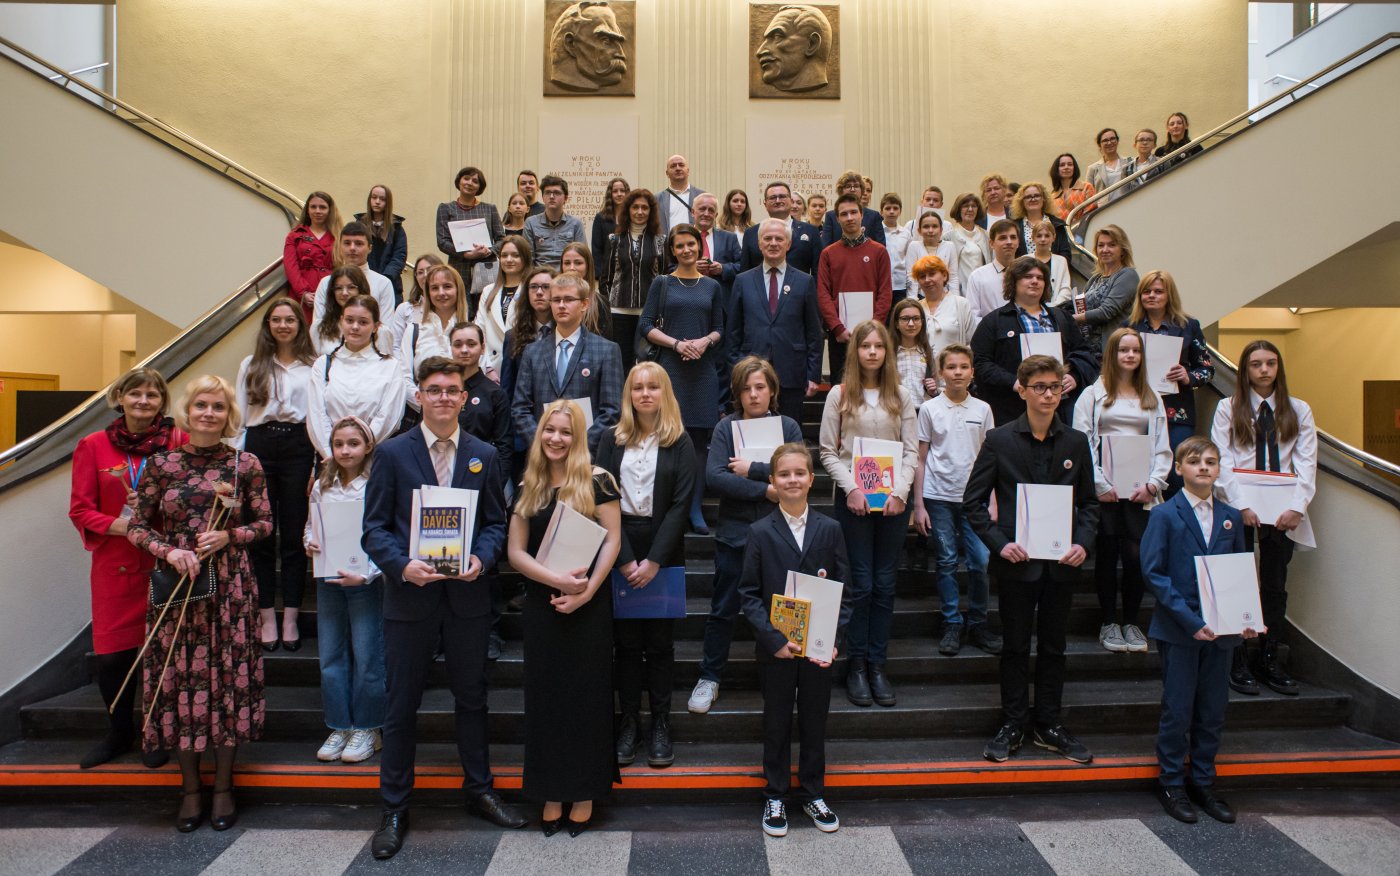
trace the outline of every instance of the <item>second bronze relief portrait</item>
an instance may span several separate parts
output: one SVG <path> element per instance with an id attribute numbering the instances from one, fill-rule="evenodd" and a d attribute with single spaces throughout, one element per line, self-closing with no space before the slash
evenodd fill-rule
<path id="1" fill-rule="evenodd" d="M 547 0 L 545 10 L 544 96 L 633 96 L 635 92 L 635 1 L 629 0 Z"/>
<path id="2" fill-rule="evenodd" d="M 834 5 L 787 4 L 754 4 L 749 6 L 749 97 L 754 98 L 804 99 L 835 99 L 840 98 L 839 7 Z"/>

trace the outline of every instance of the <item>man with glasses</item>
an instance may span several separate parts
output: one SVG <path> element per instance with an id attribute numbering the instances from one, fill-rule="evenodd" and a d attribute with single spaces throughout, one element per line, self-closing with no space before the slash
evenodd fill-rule
<path id="1" fill-rule="evenodd" d="M 546 175 L 543 180 L 541 188 L 544 204 L 542 212 L 528 216 L 524 225 L 524 235 L 533 250 L 534 262 L 559 269 L 563 250 L 571 242 L 589 243 L 580 219 L 563 212 L 569 196 L 568 182 L 558 176 Z"/>
<path id="2" fill-rule="evenodd" d="M 792 211 L 795 203 L 788 182 L 775 181 L 767 184 L 764 193 L 764 206 L 770 218 L 782 221 L 787 228 L 791 244 L 786 255 L 787 266 L 814 276 L 822 246 L 820 232 L 817 227 L 792 216 Z M 745 231 L 742 242 L 741 271 L 749 271 L 764 261 L 759 237 L 759 226 L 755 225 Z"/>
<path id="3" fill-rule="evenodd" d="M 615 427 L 619 420 L 623 380 L 621 353 L 617 343 L 586 330 L 583 323 L 592 291 L 584 280 L 572 274 L 563 274 L 553 280 L 549 294 L 554 323 L 553 331 L 528 345 L 522 355 L 511 412 L 516 434 L 528 445 L 534 441 L 538 418 L 547 404 L 561 398 L 573 399 L 583 405 L 590 420 L 587 437 L 589 452 L 595 452 L 603 430 Z"/>
<path id="4" fill-rule="evenodd" d="M 1003 724 L 984 750 L 985 759 L 1004 763 L 1021 747 L 1029 728 L 1033 743 L 1077 763 L 1091 763 L 1093 754 L 1060 723 L 1065 664 L 1066 631 L 1075 588 L 1097 530 L 1099 511 L 1087 436 L 1065 424 L 1056 414 L 1065 386 L 1065 367 L 1051 356 L 1030 355 L 1016 369 L 1016 391 L 1024 403 L 1024 412 L 1011 422 L 988 432 L 969 476 L 963 499 L 965 517 L 990 552 L 989 571 L 996 579 L 1004 639 L 1000 661 L 1001 702 L 1004 713 Z M 1063 485 L 1073 488 L 1071 542 L 1058 560 L 1030 559 L 1025 546 L 1017 543 L 1017 486 L 1023 484 Z M 1037 636 L 1034 709 L 1030 701 L 1030 648 L 1033 631 Z M 994 490 L 999 514 L 994 521 L 987 502 Z"/>
<path id="5" fill-rule="evenodd" d="M 377 450 L 366 493 L 362 547 L 385 574 L 383 616 L 387 703 L 379 781 L 384 808 L 381 825 L 370 843 L 374 858 L 389 859 L 401 849 L 409 829 L 408 806 L 414 784 L 417 714 L 439 642 L 445 651 L 447 681 L 455 703 L 456 740 L 470 812 L 503 828 L 522 828 L 527 820 L 504 803 L 494 789 L 488 754 L 487 701 L 487 644 L 491 621 L 490 589 L 482 579 L 483 572 L 494 567 L 506 544 L 506 516 L 502 476 L 495 448 L 460 429 L 458 416 L 464 401 L 463 366 L 445 357 L 430 357 L 420 367 L 416 378 L 423 419 L 422 424 L 388 440 Z M 469 554 L 459 575 L 449 576 L 410 554 L 414 491 L 425 484 L 477 491 L 478 500 Z"/>

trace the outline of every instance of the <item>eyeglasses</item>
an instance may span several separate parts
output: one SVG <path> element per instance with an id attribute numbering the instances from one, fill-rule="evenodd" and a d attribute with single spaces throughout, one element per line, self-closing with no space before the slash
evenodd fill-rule
<path id="1" fill-rule="evenodd" d="M 917 323 L 922 322 L 922 317 L 916 313 L 917 314 L 901 315 L 898 320 L 901 323 Z"/>
<path id="2" fill-rule="evenodd" d="M 564 197 L 564 192 L 557 190 L 546 190 L 541 194 L 546 198 Z"/>
<path id="3" fill-rule="evenodd" d="M 535 283 L 527 285 L 527 289 L 533 291 L 547 291 L 552 288 L 551 284 L 547 282 L 543 283 Z"/>
<path id="4" fill-rule="evenodd" d="M 449 399 L 455 399 L 463 396 L 463 389 L 454 387 L 440 387 L 434 386 L 421 390 L 422 394 L 430 399 L 435 400 L 445 397 Z"/>
<path id="5" fill-rule="evenodd" d="M 550 301 L 551 305 L 561 304 L 565 304 L 581 302 L 583 299 L 579 297 L 551 297 Z"/>
<path id="6" fill-rule="evenodd" d="M 1040 396 L 1055 395 L 1060 395 L 1063 391 L 1063 385 L 1059 383 L 1048 384 L 1040 383 L 1028 385 L 1026 388 L 1035 394 Z"/>
<path id="7" fill-rule="evenodd" d="M 1027 194 L 1023 196 L 1023 201 L 1036 201 L 1043 200 L 1043 196 L 1039 194 Z"/>

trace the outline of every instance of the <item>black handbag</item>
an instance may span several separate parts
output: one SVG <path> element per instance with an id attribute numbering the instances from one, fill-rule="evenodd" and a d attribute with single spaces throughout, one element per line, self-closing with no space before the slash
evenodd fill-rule
<path id="1" fill-rule="evenodd" d="M 178 571 L 164 562 L 159 562 L 149 575 L 150 587 L 149 586 L 150 603 L 154 608 L 161 609 L 172 603 L 177 606 L 210 598 L 215 591 L 215 572 L 214 565 L 209 559 L 201 562 L 198 571 L 187 589 L 183 589 L 179 599 L 174 599 L 175 590 L 182 577 Z"/>
<path id="2" fill-rule="evenodd" d="M 634 346 L 637 362 L 654 362 L 658 360 L 662 349 L 659 345 L 652 343 L 641 330 L 640 325 Z M 669 284 L 663 284 L 660 293 L 657 310 L 657 316 L 653 327 L 664 331 L 665 319 L 666 292 Z"/>

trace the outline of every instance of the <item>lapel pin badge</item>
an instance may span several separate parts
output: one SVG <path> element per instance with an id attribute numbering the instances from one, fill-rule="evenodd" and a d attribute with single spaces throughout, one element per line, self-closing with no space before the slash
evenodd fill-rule
<path id="1" fill-rule="evenodd" d="M 1233 527 L 1232 521 L 1228 520 L 1228 519 L 1223 522 L 1223 529 L 1227 531 L 1231 530 Z"/>
<path id="2" fill-rule="evenodd" d="M 870 256 L 867 255 L 863 257 L 863 261 L 867 263 L 870 261 Z"/>
<path id="3" fill-rule="evenodd" d="M 483 468 L 482 460 L 476 457 L 472 457 L 468 463 L 468 469 L 471 473 L 476 474 L 481 472 Z"/>
<path id="4" fill-rule="evenodd" d="M 786 294 L 791 291 L 790 290 L 790 285 L 784 285 L 783 290 L 782 290 L 784 294 Z"/>
<path id="5" fill-rule="evenodd" d="M 822 578 L 826 578 L 828 574 L 826 568 L 819 568 L 817 571 L 817 577 Z"/>
<path id="6" fill-rule="evenodd" d="M 1073 461 L 1069 459 L 1066 459 L 1063 464 L 1064 468 L 1068 470 L 1072 469 L 1073 465 Z"/>
<path id="7" fill-rule="evenodd" d="M 479 405 L 481 400 L 480 397 L 472 397 L 471 402 L 474 405 Z"/>
<path id="8" fill-rule="evenodd" d="M 1015 334 L 1014 330 L 1008 330 L 1006 334 L 1007 337 L 1013 337 L 1016 335 Z"/>
<path id="9" fill-rule="evenodd" d="M 800 238 L 801 241 L 809 241 L 809 237 L 807 233 L 803 233 Z"/>
<path id="10" fill-rule="evenodd" d="M 586 378 L 591 377 L 591 371 L 587 368 L 583 368 L 581 371 L 581 375 Z"/>

